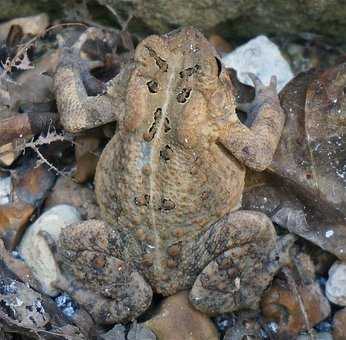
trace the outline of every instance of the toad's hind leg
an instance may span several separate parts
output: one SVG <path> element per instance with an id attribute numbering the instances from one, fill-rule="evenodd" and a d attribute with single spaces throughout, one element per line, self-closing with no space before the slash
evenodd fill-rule
<path id="1" fill-rule="evenodd" d="M 205 261 L 208 256 L 212 259 L 196 279 L 190 294 L 190 300 L 196 308 L 210 315 L 230 312 L 245 308 L 255 308 L 263 291 L 270 282 L 275 272 L 269 262 L 269 255 L 275 248 L 276 235 L 274 227 L 268 217 L 262 213 L 250 211 L 238 211 L 228 215 L 211 227 L 208 231 L 198 242 L 198 249 L 202 250 L 200 260 Z"/>
<path id="2" fill-rule="evenodd" d="M 120 259 L 123 251 L 122 245 L 123 241 L 118 233 L 101 221 L 90 220 L 68 227 L 63 230 L 58 243 L 57 254 L 58 259 L 61 264 L 62 273 L 61 278 L 57 283 L 58 288 L 68 292 L 75 300 L 86 309 L 98 324 L 110 324 L 129 321 L 135 318 L 148 308 L 151 302 L 152 296 L 151 288 L 131 264 Z M 132 240 L 127 240 L 129 248 Z"/>

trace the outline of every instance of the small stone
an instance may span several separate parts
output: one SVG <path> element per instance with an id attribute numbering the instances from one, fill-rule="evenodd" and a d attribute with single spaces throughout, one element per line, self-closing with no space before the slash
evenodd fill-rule
<path id="1" fill-rule="evenodd" d="M 336 312 L 333 319 L 333 334 L 334 340 L 344 340 L 346 336 L 346 308 L 345 308 Z"/>
<path id="2" fill-rule="evenodd" d="M 279 91 L 293 78 L 293 74 L 288 63 L 282 55 L 278 47 L 264 35 L 260 35 L 234 50 L 234 51 L 224 56 L 222 60 L 226 67 L 235 69 L 237 72 L 237 76 L 240 82 L 253 86 L 252 80 L 248 77 L 248 73 L 254 73 L 265 85 L 269 85 L 271 76 L 275 75 L 278 81 L 277 86 Z"/>
<path id="3" fill-rule="evenodd" d="M 5 177 L 0 177 L 0 205 L 2 205 L 10 203 L 10 198 L 12 190 L 12 186 L 11 177 L 9 176 Z"/>
<path id="4" fill-rule="evenodd" d="M 263 331 L 261 328 L 260 321 L 257 315 L 246 315 L 251 313 L 241 312 L 237 318 L 236 323 L 232 327 L 228 328 L 223 339 L 226 340 L 232 340 L 255 339 L 262 339 L 261 334 Z"/>
<path id="5" fill-rule="evenodd" d="M 323 332 L 319 333 L 313 330 L 310 334 L 302 334 L 298 336 L 296 340 L 312 340 L 310 339 L 319 340 L 333 340 L 333 336 L 329 333 L 327 332 Z M 345 339 L 344 337 L 343 339 Z"/>
<path id="6" fill-rule="evenodd" d="M 326 284 L 326 295 L 329 300 L 334 303 L 341 306 L 346 306 L 346 263 L 338 261 L 336 261 L 332 266 L 329 271 L 329 278 Z"/>
<path id="7" fill-rule="evenodd" d="M 308 327 L 311 328 L 329 316 L 331 309 L 328 301 L 323 294 L 319 285 L 315 282 L 311 284 L 298 286 L 297 288 L 299 296 L 294 291 L 290 289 L 288 284 L 285 280 L 275 279 L 271 287 L 265 292 L 261 301 L 261 305 L 262 313 L 267 320 L 276 322 L 278 325 L 278 335 L 283 337 L 294 338 L 300 332 L 307 329 L 305 318 L 299 300 L 300 297 L 308 319 Z"/>
<path id="8" fill-rule="evenodd" d="M 49 169 L 46 165 L 41 165 L 37 167 L 34 163 L 27 167 L 23 166 L 22 168 L 17 169 L 12 178 L 13 185 L 16 195 L 20 200 L 24 202 L 32 205 L 35 207 L 40 206 L 45 198 L 47 197 L 48 193 L 54 184 L 56 179 L 55 173 Z"/>
<path id="9" fill-rule="evenodd" d="M 45 231 L 51 236 L 54 241 L 58 241 L 59 235 L 62 229 L 63 228 L 80 221 L 81 219 L 77 209 L 71 206 L 65 205 L 59 205 L 50 209 L 44 213 L 30 226 L 29 226 L 22 239 L 19 246 L 19 252 L 29 267 L 31 268 L 34 275 L 41 284 L 45 293 L 52 296 L 56 295 L 58 293 L 53 284 L 57 279 L 59 275 L 59 268 L 49 247 L 46 241 L 39 233 L 41 231 Z"/>
<path id="10" fill-rule="evenodd" d="M 156 340 L 157 338 L 155 334 L 145 325 L 143 324 L 141 324 L 133 323 L 127 335 L 127 340 Z"/>
<path id="11" fill-rule="evenodd" d="M 162 302 L 156 315 L 151 319 L 145 322 L 145 325 L 149 327 L 156 335 L 158 340 L 218 340 L 219 338 L 218 333 L 215 326 L 207 316 L 196 310 L 190 305 L 187 292 L 181 292 L 173 296 L 167 298 Z"/>
<path id="12" fill-rule="evenodd" d="M 21 201 L 17 201 L 12 204 L 4 205 L 0 205 L 0 234 L 4 241 L 7 249 L 13 250 L 17 244 L 20 235 L 22 235 L 29 220 L 34 212 L 35 208 L 31 205 Z"/>
<path id="13" fill-rule="evenodd" d="M 225 40 L 224 38 L 219 35 L 215 34 L 214 34 L 209 37 L 209 41 L 216 49 L 218 53 L 222 56 L 232 51 L 232 47 L 230 43 Z"/>
<path id="14" fill-rule="evenodd" d="M 0 146 L 0 165 L 3 166 L 7 166 L 5 167 L 11 166 L 18 157 L 19 156 L 21 152 L 20 150 L 16 150 L 14 145 L 12 144 L 14 143 L 10 143 Z"/>
<path id="15" fill-rule="evenodd" d="M 80 214 L 83 219 L 100 219 L 100 210 L 97 204 L 96 200 L 96 196 L 93 190 L 87 187 L 74 182 L 68 177 L 60 177 L 57 181 L 51 193 L 48 197 L 45 202 L 45 208 L 46 210 L 56 205 L 63 204 L 71 205 L 78 209 Z"/>
<path id="16" fill-rule="evenodd" d="M 98 339 L 103 340 L 126 340 L 126 330 L 125 326 L 121 325 L 122 324 L 117 324 L 110 330 L 106 333 L 102 334 L 98 336 Z"/>
<path id="17" fill-rule="evenodd" d="M 95 172 L 99 156 L 99 151 L 100 139 L 97 135 L 93 135 L 89 132 L 87 135 L 81 136 L 76 139 L 75 155 L 76 159 L 76 170 L 73 177 L 79 183 L 84 183 L 89 180 L 93 179 Z"/>
<path id="18" fill-rule="evenodd" d="M 44 327 L 50 320 L 50 315 L 46 312 L 42 303 L 43 299 L 41 295 L 25 285 L 25 284 L 18 281 L 7 278 L 2 278 L 0 281 L 0 304 L 2 309 L 2 313 L 5 312 L 10 320 L 20 323 L 21 326 L 35 329 Z"/>

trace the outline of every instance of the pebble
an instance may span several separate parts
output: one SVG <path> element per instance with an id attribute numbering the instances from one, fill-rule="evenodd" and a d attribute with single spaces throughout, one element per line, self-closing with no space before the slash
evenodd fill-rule
<path id="1" fill-rule="evenodd" d="M 45 293 L 51 296 L 55 296 L 58 292 L 54 287 L 53 282 L 58 278 L 59 270 L 58 266 L 50 249 L 45 239 L 39 235 L 39 231 L 46 231 L 56 242 L 63 227 L 66 227 L 81 220 L 80 215 L 77 209 L 71 206 L 65 205 L 59 205 L 50 209 L 41 215 L 26 231 L 19 245 L 18 249 L 20 254 L 24 259 L 27 264 L 32 270 L 33 274 L 41 284 Z"/>
<path id="2" fill-rule="evenodd" d="M 278 336 L 290 338 L 294 338 L 300 332 L 307 329 L 305 319 L 298 299 L 295 292 L 290 289 L 286 281 L 280 279 L 276 279 L 264 295 L 261 302 L 261 309 L 264 316 L 269 322 L 274 320 L 278 325 Z M 331 311 L 330 305 L 325 296 L 324 296 L 318 283 L 314 282 L 313 284 L 301 285 L 297 287 L 300 296 L 308 319 L 308 323 L 309 327 L 313 327 L 328 317 Z"/>
<path id="3" fill-rule="evenodd" d="M 214 323 L 205 315 L 193 308 L 189 301 L 188 292 L 184 291 L 167 298 L 162 302 L 156 315 L 151 319 L 143 323 L 154 332 L 158 340 L 175 340 L 179 339 L 184 340 L 218 340 L 219 336 Z"/>
<path id="4" fill-rule="evenodd" d="M 7 278 L 2 278 L 0 281 L 0 303 L 2 310 L 2 314 L 4 311 L 12 322 L 17 322 L 23 327 L 33 328 L 35 329 L 44 327 L 50 320 L 50 315 L 46 312 L 42 302 L 42 296 L 30 288 L 25 284 L 18 281 Z"/>
<path id="5" fill-rule="evenodd" d="M 334 340 L 344 340 L 346 337 L 346 308 L 345 308 L 336 312 L 333 319 L 333 333 Z"/>
<path id="6" fill-rule="evenodd" d="M 332 266 L 329 271 L 329 276 L 328 280 L 326 284 L 326 295 L 329 300 L 333 303 L 342 306 L 346 306 L 346 263 L 338 261 L 336 261 Z"/>
<path id="7" fill-rule="evenodd" d="M 5 177 L 0 177 L 0 205 L 2 205 L 10 203 L 10 199 L 12 188 L 12 184 L 11 177 L 9 176 Z"/>
<path id="8" fill-rule="evenodd" d="M 309 334 L 300 334 L 297 338 L 296 340 L 312 340 L 310 339 L 317 340 L 333 340 L 333 336 L 330 333 L 326 332 L 318 333 L 314 331 L 313 331 Z M 345 339 L 344 337 L 343 339 Z"/>
<path id="9" fill-rule="evenodd" d="M 90 219 L 100 219 L 100 209 L 98 205 L 97 205 L 95 192 L 87 186 L 78 184 L 73 181 L 68 177 L 60 177 L 57 181 L 52 191 L 45 201 L 45 209 L 48 209 L 56 205 L 63 204 L 67 204 L 73 206 L 77 208 L 82 218 L 87 220 Z"/>
<path id="10" fill-rule="evenodd" d="M 21 151 L 16 149 L 13 143 L 9 143 L 1 146 L 0 147 L 0 166 L 4 166 L 7 167 L 11 166 L 18 157 L 20 155 Z"/>
<path id="11" fill-rule="evenodd" d="M 223 339 L 224 340 L 233 340 L 254 339 L 259 339 L 263 338 L 264 334 L 260 324 L 258 315 L 252 315 L 248 311 L 243 311 L 238 314 L 236 323 L 231 327 L 228 328 Z"/>
<path id="12" fill-rule="evenodd" d="M 240 82 L 253 86 L 252 80 L 248 76 L 249 72 L 253 73 L 262 80 L 265 85 L 269 85 L 270 79 L 272 75 L 276 75 L 278 81 L 277 86 L 279 91 L 294 77 L 293 73 L 288 63 L 282 55 L 278 47 L 264 35 L 261 35 L 253 39 L 252 39 L 245 44 L 237 48 L 232 52 L 224 56 L 222 60 L 226 67 L 235 69 L 237 72 L 237 76 Z"/>

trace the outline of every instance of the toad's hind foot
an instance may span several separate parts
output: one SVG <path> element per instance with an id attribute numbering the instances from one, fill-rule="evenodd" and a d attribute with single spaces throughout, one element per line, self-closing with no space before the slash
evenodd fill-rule
<path id="1" fill-rule="evenodd" d="M 191 301 L 195 307 L 205 313 L 212 315 L 227 313 L 241 309 L 256 307 L 263 291 L 269 283 L 272 277 L 264 271 L 262 263 L 256 259 L 256 254 L 250 255 L 243 251 L 251 247 L 241 248 L 237 248 L 227 251 L 208 264 L 207 266 L 197 278 L 191 291 L 190 296 Z"/>
<path id="2" fill-rule="evenodd" d="M 251 211 L 237 211 L 214 225 L 204 236 L 200 241 L 205 247 L 204 253 L 208 252 L 211 258 L 197 278 L 190 293 L 190 299 L 193 305 L 199 310 L 210 315 L 227 313 L 246 308 L 256 308 L 263 291 L 269 284 L 277 268 L 270 266 L 270 255 L 275 248 L 276 237 L 274 228 L 269 218 L 263 214 Z"/>
<path id="3" fill-rule="evenodd" d="M 138 316 L 149 307 L 152 297 L 152 289 L 144 279 L 135 269 L 132 265 L 118 258 L 121 254 L 122 248 L 120 235 L 101 221 L 90 220 L 65 228 L 59 238 L 58 254 L 65 279 L 62 289 L 71 295 L 75 301 L 84 307 L 98 324 L 111 324 L 130 321 Z"/>

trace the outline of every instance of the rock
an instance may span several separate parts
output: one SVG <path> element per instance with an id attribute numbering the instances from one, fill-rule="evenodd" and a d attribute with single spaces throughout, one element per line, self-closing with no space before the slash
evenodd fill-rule
<path id="1" fill-rule="evenodd" d="M 330 333 L 326 332 L 322 332 L 320 333 L 313 331 L 312 330 L 310 334 L 302 334 L 298 336 L 296 340 L 311 340 L 313 336 L 313 338 L 315 340 L 333 340 L 333 336 Z"/>
<path id="2" fill-rule="evenodd" d="M 28 162 L 25 165 L 13 171 L 11 176 L 12 190 L 10 200 L 6 205 L 0 205 L 0 235 L 4 240 L 7 248 L 11 250 L 14 249 L 23 233 L 29 219 L 32 215 L 36 208 L 40 206 L 55 181 L 55 175 L 47 167 L 42 165 L 37 167 Z"/>
<path id="3" fill-rule="evenodd" d="M 345 308 L 336 312 L 333 319 L 333 333 L 334 340 L 344 340 L 346 336 L 346 308 Z"/>
<path id="4" fill-rule="evenodd" d="M 326 286 L 326 295 L 329 300 L 334 303 L 341 306 L 346 306 L 346 263 L 338 261 L 336 261 L 332 266 L 329 271 L 329 277 Z"/>
<path id="5" fill-rule="evenodd" d="M 113 328 L 106 333 L 99 335 L 98 338 L 100 340 L 156 340 L 155 334 L 148 328 L 143 324 L 139 324 L 136 322 L 134 322 L 129 329 L 128 334 L 126 327 L 120 324 L 115 325 Z"/>
<path id="6" fill-rule="evenodd" d="M 138 339 L 145 340 L 155 340 L 157 339 L 155 334 L 146 326 L 143 324 L 133 323 L 127 335 L 127 340 L 140 340 Z"/>
<path id="7" fill-rule="evenodd" d="M 125 326 L 121 325 L 122 324 L 117 324 L 111 329 L 107 332 L 98 336 L 98 340 L 126 340 L 126 330 Z"/>
<path id="8" fill-rule="evenodd" d="M 11 166 L 21 153 L 21 150 L 16 150 L 14 143 L 11 142 L 0 146 L 0 165 L 3 166 L 7 167 Z"/>
<path id="9" fill-rule="evenodd" d="M 215 326 L 207 316 L 196 310 L 189 304 L 188 293 L 184 291 L 163 300 L 157 313 L 153 318 L 143 323 L 152 330 L 156 335 L 158 340 L 215 340 L 219 339 L 217 330 Z"/>
<path id="10" fill-rule="evenodd" d="M 4 241 L 7 249 L 12 250 L 14 249 L 18 242 L 20 237 L 23 233 L 28 222 L 34 212 L 35 208 L 31 205 L 21 201 L 17 201 L 16 203 L 10 204 L 0 206 L 0 234 Z"/>
<path id="11" fill-rule="evenodd" d="M 187 3 L 183 0 L 166 1 L 160 0 L 97 0 L 101 4 L 107 4 L 115 9 L 119 13 L 133 14 L 135 18 L 138 18 L 154 31 L 166 32 L 176 27 L 191 25 L 203 30 L 210 30 L 215 27 L 232 38 L 248 38 L 262 32 L 268 34 L 276 35 L 310 32 L 328 35 L 343 41 L 343 36 L 346 26 L 345 19 L 346 5 L 343 1 L 337 0 L 323 1 L 325 0 L 305 1 L 294 0 L 288 1 L 277 1 L 245 0 L 237 1 L 221 0 L 216 3 L 210 0 L 202 1 L 192 0 Z"/>
<path id="12" fill-rule="evenodd" d="M 52 171 L 45 165 L 36 166 L 36 164 L 31 164 L 29 167 L 25 166 L 22 168 L 16 169 L 12 177 L 12 181 L 16 197 L 21 201 L 36 207 L 40 206 L 46 197 L 48 193 L 54 184 L 56 179 L 56 174 Z"/>
<path id="13" fill-rule="evenodd" d="M 232 51 L 232 47 L 230 43 L 225 40 L 224 38 L 219 35 L 215 34 L 212 34 L 208 39 L 211 44 L 215 47 L 218 53 L 222 56 Z"/>
<path id="14" fill-rule="evenodd" d="M 95 172 L 100 152 L 99 147 L 101 140 L 97 136 L 92 134 L 92 131 L 82 136 L 77 137 L 75 143 L 76 170 L 73 177 L 79 183 L 83 183 L 91 179 L 93 179 Z"/>
<path id="15" fill-rule="evenodd" d="M 278 47 L 265 36 L 261 35 L 244 44 L 222 58 L 222 60 L 226 67 L 236 69 L 238 79 L 243 83 L 249 85 L 254 85 L 248 75 L 249 72 L 253 73 L 262 80 L 264 84 L 269 85 L 271 76 L 275 75 L 277 78 L 277 86 L 279 91 L 293 78 L 293 74 L 287 61 L 283 57 Z"/>
<path id="16" fill-rule="evenodd" d="M 41 231 L 46 231 L 56 242 L 63 227 L 66 227 L 81 220 L 80 215 L 77 209 L 71 206 L 65 205 L 58 205 L 45 212 L 28 228 L 23 237 L 18 248 L 21 255 L 23 257 L 37 279 L 41 284 L 45 293 L 52 296 L 56 295 L 57 291 L 54 287 L 53 283 L 57 278 L 59 273 L 59 269 L 52 253 L 46 241 L 39 233 Z"/>
<path id="17" fill-rule="evenodd" d="M 263 330 L 261 328 L 259 317 L 258 315 L 247 315 L 250 313 L 245 312 L 241 312 L 238 317 L 236 323 L 232 327 L 228 328 L 224 336 L 223 340 L 238 340 L 249 339 L 258 340 L 264 338 L 260 335 L 263 334 Z"/>
<path id="18" fill-rule="evenodd" d="M 0 24 L 0 42 L 5 40 L 12 26 L 16 25 L 21 27 L 22 31 L 24 35 L 30 34 L 31 35 L 37 35 L 42 34 L 44 30 L 48 27 L 49 21 L 47 14 L 43 13 L 33 16 L 19 18 L 13 19 L 4 23 Z"/>
<path id="19" fill-rule="evenodd" d="M 25 284 L 15 280 L 5 278 L 0 280 L 0 296 L 1 314 L 4 313 L 11 319 L 20 323 L 22 327 L 27 327 L 40 328 L 46 325 L 50 320 L 50 316 L 45 310 L 42 304 L 42 299 L 41 295 L 25 285 Z M 3 318 L 0 316 L 0 320 Z"/>
<path id="20" fill-rule="evenodd" d="M 8 204 L 10 202 L 10 198 L 12 191 L 12 186 L 11 177 L 9 176 L 5 177 L 0 177 L 0 205 Z"/>
<path id="21" fill-rule="evenodd" d="M 297 287 L 298 295 L 291 289 L 286 281 L 279 279 L 275 279 L 271 287 L 265 293 L 262 298 L 261 305 L 261 309 L 264 316 L 268 321 L 275 321 L 278 325 L 278 336 L 290 338 L 294 338 L 300 331 L 309 329 L 329 316 L 331 309 L 328 301 L 324 296 L 319 285 L 315 283 L 307 285 L 301 285 Z M 307 321 L 305 318 L 303 308 L 305 310 Z M 300 299 L 302 303 L 300 306 Z"/>
<path id="22" fill-rule="evenodd" d="M 87 220 L 90 219 L 100 219 L 100 210 L 97 204 L 95 194 L 93 190 L 86 186 L 83 186 L 73 181 L 68 177 L 60 177 L 57 181 L 52 191 L 48 197 L 45 202 L 45 209 L 48 209 L 56 205 L 61 204 L 67 204 L 73 206 L 77 208 L 82 218 Z"/>

